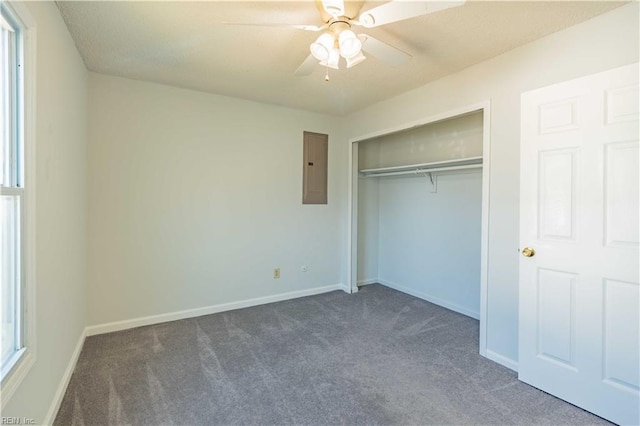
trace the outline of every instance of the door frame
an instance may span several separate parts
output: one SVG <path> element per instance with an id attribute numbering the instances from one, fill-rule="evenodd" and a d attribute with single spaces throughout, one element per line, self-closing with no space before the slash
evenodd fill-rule
<path id="1" fill-rule="evenodd" d="M 345 290 L 351 293 L 357 293 L 358 231 L 358 143 L 369 139 L 403 131 L 412 128 L 479 111 L 483 111 L 483 140 L 482 201 L 481 224 L 481 253 L 480 308 L 480 330 L 479 351 L 480 355 L 487 357 L 487 331 L 488 287 L 488 268 L 490 193 L 490 141 L 491 131 L 490 100 L 485 100 L 480 102 L 468 105 L 389 128 L 355 137 L 349 140 L 348 208 L 347 271 Z"/>

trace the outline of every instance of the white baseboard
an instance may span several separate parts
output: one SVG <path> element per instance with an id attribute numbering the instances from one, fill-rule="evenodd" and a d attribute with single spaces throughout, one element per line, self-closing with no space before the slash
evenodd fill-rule
<path id="1" fill-rule="evenodd" d="M 180 311 L 113 322 L 103 324 L 88 326 L 85 330 L 87 336 L 90 336 L 123 330 L 171 321 L 195 317 L 244 308 L 276 302 L 340 290 L 349 293 L 349 289 L 342 284 L 338 284 L 328 286 L 296 291 L 269 296 L 245 300 Z"/>
<path id="2" fill-rule="evenodd" d="M 419 298 L 433 303 L 459 313 L 479 320 L 480 316 L 478 312 L 470 310 L 447 301 L 410 288 L 382 279 L 378 279 L 376 282 L 399 291 Z"/>
<path id="3" fill-rule="evenodd" d="M 449 309 L 476 319 L 479 319 L 479 313 L 467 309 L 438 298 L 428 295 L 383 279 L 374 280 L 374 281 L 391 288 L 434 303 Z M 518 372 L 518 362 L 514 360 L 499 354 L 486 348 L 485 354 L 480 353 L 487 358 L 514 371 Z"/>
<path id="4" fill-rule="evenodd" d="M 187 310 L 114 322 L 86 327 L 81 334 L 64 373 L 61 379 L 48 412 L 44 420 L 43 425 L 51 425 L 55 419 L 80 355 L 86 337 L 148 325 L 222 312 L 308 296 L 339 290 L 349 293 L 349 289 L 342 284 L 328 286 L 279 294 L 275 295 Z M 385 280 L 373 279 L 358 284 L 363 285 L 379 283 L 394 289 L 437 304 L 460 313 L 477 318 L 477 314 L 444 301 L 407 288 Z M 519 371 L 517 362 L 487 349 L 485 357 L 515 371 Z"/>
<path id="5" fill-rule="evenodd" d="M 379 283 L 377 278 L 368 278 L 370 279 L 366 279 L 357 281 L 357 285 L 359 286 L 363 286 L 373 284 Z"/>
<path id="6" fill-rule="evenodd" d="M 491 350 L 487 349 L 484 355 L 487 358 L 512 370 L 518 373 L 518 362 L 512 359 L 506 357 L 495 352 Z"/>
<path id="7" fill-rule="evenodd" d="M 342 284 L 328 286 L 291 292 L 217 305 L 139 318 L 86 327 L 81 334 L 57 389 L 48 412 L 43 423 L 45 425 L 51 425 L 55 419 L 74 371 L 86 337 L 94 335 L 133 328 L 141 326 L 194 317 L 270 303 L 341 290 L 349 293 L 348 288 Z"/>
<path id="8" fill-rule="evenodd" d="M 468 316 L 476 319 L 480 319 L 480 314 L 441 299 L 420 292 L 383 279 L 374 280 L 374 281 L 391 288 L 425 300 Z M 512 359 L 491 350 L 487 349 L 483 355 L 486 358 L 516 372 L 518 371 L 518 362 Z"/>
<path id="9" fill-rule="evenodd" d="M 86 337 L 86 328 L 82 331 L 75 348 L 72 354 L 66 369 L 61 379 L 48 412 L 43 423 L 45 425 L 52 425 L 60 407 L 69 383 L 76 366 L 78 360 Z"/>

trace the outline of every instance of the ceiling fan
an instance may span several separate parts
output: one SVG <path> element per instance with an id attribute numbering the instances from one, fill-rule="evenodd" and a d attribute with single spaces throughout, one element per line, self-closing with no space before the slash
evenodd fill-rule
<path id="1" fill-rule="evenodd" d="M 401 65 L 411 58 L 409 54 L 362 32 L 356 36 L 351 27 L 357 26 L 371 28 L 440 11 L 446 9 L 463 5 L 466 0 L 425 1 L 401 0 L 393 0 L 360 13 L 365 0 L 314 0 L 322 22 L 321 26 L 300 24 L 223 22 L 224 24 L 287 27 L 322 33 L 310 46 L 310 54 L 294 73 L 298 76 L 309 75 L 318 64 L 327 68 L 339 69 L 340 59 L 344 59 L 348 69 L 366 60 L 363 51 L 391 65 Z M 324 79 L 328 81 L 328 71 Z"/>

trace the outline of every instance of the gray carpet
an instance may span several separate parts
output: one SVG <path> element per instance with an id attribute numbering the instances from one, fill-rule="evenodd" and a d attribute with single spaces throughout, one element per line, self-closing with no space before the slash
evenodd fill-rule
<path id="1" fill-rule="evenodd" d="M 87 339 L 54 425 L 131 424 L 135 425 L 288 424 L 322 425 L 327 424 L 416 424 L 608 424 L 604 420 L 518 381 L 515 373 L 478 355 L 478 321 L 379 285 L 370 285 L 354 295 L 337 292 L 91 337 Z"/>

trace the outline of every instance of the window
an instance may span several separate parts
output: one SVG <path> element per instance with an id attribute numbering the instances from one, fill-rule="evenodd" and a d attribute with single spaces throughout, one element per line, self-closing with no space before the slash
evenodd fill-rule
<path id="1" fill-rule="evenodd" d="M 1 374 L 3 397 L 8 398 L 11 389 L 24 375 L 32 362 L 26 362 L 31 359 L 29 335 L 32 331 L 28 326 L 31 321 L 26 315 L 28 302 L 27 277 L 32 275 L 27 268 L 29 257 L 26 250 L 29 245 L 27 237 L 31 236 L 33 219 L 27 213 L 32 198 L 29 192 L 31 180 L 25 178 L 25 172 L 30 165 L 26 160 L 24 62 L 24 38 L 25 27 L 12 7 L 5 2 L 1 2 L 0 35 L 0 262 L 1 291 L 0 295 L 1 351 Z M 14 382 L 12 386 L 8 386 L 8 382 Z"/>

